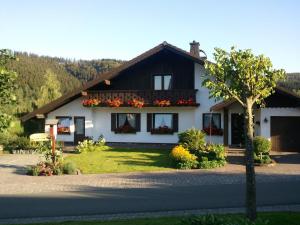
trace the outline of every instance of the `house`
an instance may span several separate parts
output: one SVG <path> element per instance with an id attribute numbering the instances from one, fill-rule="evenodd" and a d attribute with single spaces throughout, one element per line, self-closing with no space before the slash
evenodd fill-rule
<path id="1" fill-rule="evenodd" d="M 26 115 L 21 120 L 26 121 L 39 118 L 59 119 L 59 123 L 55 129 L 57 140 L 67 142 L 76 143 L 86 136 L 91 136 L 96 140 L 102 133 L 108 142 L 155 143 L 176 143 L 178 139 L 177 134 L 193 126 L 206 132 L 208 142 L 239 146 L 243 144 L 243 130 L 242 108 L 234 101 L 217 102 L 209 97 L 209 91 L 201 85 L 204 73 L 204 58 L 199 56 L 199 43 L 194 41 L 190 45 L 190 53 L 165 42 L 151 49 L 110 72 L 104 73 L 96 79 L 87 83 L 83 87 L 68 94 Z M 261 135 L 272 140 L 273 150 L 278 151 L 300 151 L 300 98 L 292 93 L 281 88 L 277 88 L 274 94 L 266 99 L 266 108 L 255 108 L 255 135 Z M 45 126 L 46 132 L 50 128 Z"/>

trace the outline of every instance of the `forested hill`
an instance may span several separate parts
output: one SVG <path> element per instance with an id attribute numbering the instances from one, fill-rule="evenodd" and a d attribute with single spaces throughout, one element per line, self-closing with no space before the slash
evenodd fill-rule
<path id="1" fill-rule="evenodd" d="M 79 87 L 83 82 L 91 80 L 102 73 L 107 71 L 123 63 L 123 61 L 111 59 L 89 60 L 81 60 L 77 61 L 61 58 L 44 56 L 40 56 L 33 54 L 29 54 L 25 52 L 15 52 L 15 55 L 18 59 L 18 61 L 14 61 L 9 64 L 8 67 L 18 73 L 17 85 L 18 87 L 16 92 L 18 101 L 17 105 L 14 109 L 14 113 L 26 113 L 40 106 L 41 103 L 46 103 L 53 100 L 52 98 L 56 98 Z M 54 83 L 59 91 L 52 96 L 51 95 L 47 96 L 47 91 L 53 88 Z"/>
<path id="2" fill-rule="evenodd" d="M 296 93 L 300 96 L 300 73 L 289 73 L 287 74 L 287 78 L 284 82 L 280 82 L 279 85 Z"/>
<path id="3" fill-rule="evenodd" d="M 16 71 L 18 75 L 17 84 L 18 87 L 16 91 L 18 102 L 12 113 L 22 114 L 31 111 L 36 108 L 62 95 L 79 87 L 83 82 L 91 80 L 98 76 L 102 73 L 110 70 L 124 63 L 124 61 L 112 59 L 86 60 L 78 60 L 78 61 L 55 57 L 41 56 L 24 52 L 14 52 L 18 59 L 18 61 L 11 62 L 8 66 L 12 70 Z M 300 94 L 300 73 L 289 73 L 286 81 L 279 84 L 281 86 Z M 51 88 L 56 90 L 51 92 Z"/>

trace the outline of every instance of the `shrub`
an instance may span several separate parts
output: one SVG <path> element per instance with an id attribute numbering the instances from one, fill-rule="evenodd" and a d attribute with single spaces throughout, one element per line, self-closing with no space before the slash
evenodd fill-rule
<path id="1" fill-rule="evenodd" d="M 258 156 L 254 155 L 254 162 L 260 164 L 271 164 L 273 162 L 269 155 L 264 155 Z"/>
<path id="2" fill-rule="evenodd" d="M 183 145 L 184 147 L 188 149 L 192 152 L 195 152 L 200 151 L 204 148 L 205 144 L 205 133 L 197 129 L 193 128 L 192 128 L 178 134 L 179 140 L 179 144 Z"/>
<path id="3" fill-rule="evenodd" d="M 203 160 L 198 163 L 198 167 L 201 169 L 211 169 L 224 166 L 226 164 L 226 160 L 214 160 L 208 161 L 206 157 L 206 160 Z"/>
<path id="4" fill-rule="evenodd" d="M 29 138 L 20 136 L 15 136 L 15 137 L 8 139 L 6 143 L 4 144 L 6 149 L 10 151 L 15 150 L 29 150 L 33 148 L 30 142 Z"/>
<path id="5" fill-rule="evenodd" d="M 101 134 L 98 139 L 97 142 L 97 146 L 105 146 L 106 142 L 106 141 L 103 135 Z"/>
<path id="6" fill-rule="evenodd" d="M 260 155 L 267 154 L 270 152 L 271 148 L 271 142 L 267 139 L 263 137 L 259 136 L 258 136 L 254 138 L 253 143 L 253 149 L 256 155 Z"/>
<path id="7" fill-rule="evenodd" d="M 173 148 L 170 154 L 170 156 L 174 161 L 175 163 L 177 168 L 183 169 L 187 169 L 196 168 L 198 163 L 197 161 L 197 157 L 196 156 L 192 154 L 182 146 L 180 145 L 178 145 Z"/>
<path id="8" fill-rule="evenodd" d="M 78 144 L 76 148 L 76 152 L 81 153 L 92 152 L 96 150 L 95 142 L 93 140 L 89 140 L 87 139 L 83 141 L 78 143 Z"/>
<path id="9" fill-rule="evenodd" d="M 68 162 L 64 164 L 63 165 L 63 173 L 66 174 L 76 174 L 76 165 L 72 162 Z"/>
<path id="10" fill-rule="evenodd" d="M 220 144 L 208 144 L 207 146 L 206 144 L 205 150 L 208 154 L 209 155 L 211 160 L 221 160 L 226 158 L 226 153 L 224 145 Z"/>
<path id="11" fill-rule="evenodd" d="M 31 166 L 29 167 L 28 167 L 27 171 L 27 175 L 35 176 L 39 176 L 40 172 L 40 168 L 37 166 Z"/>

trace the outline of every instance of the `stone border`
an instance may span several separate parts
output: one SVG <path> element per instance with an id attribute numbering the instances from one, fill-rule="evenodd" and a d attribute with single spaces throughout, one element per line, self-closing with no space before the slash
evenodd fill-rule
<path id="1" fill-rule="evenodd" d="M 36 154 L 36 150 L 12 150 L 12 152 L 11 150 L 12 154 Z"/>
<path id="2" fill-rule="evenodd" d="M 152 212 L 130 213 L 111 214 L 95 215 L 70 216 L 60 217 L 44 217 L 28 218 L 6 219 L 0 219 L 0 224 L 25 224 L 54 222 L 59 223 L 57 222 L 76 221 L 100 221 L 123 220 L 128 219 L 151 218 L 168 217 L 189 216 L 194 215 L 217 214 L 227 214 L 244 213 L 246 208 L 240 207 L 238 208 L 227 208 L 205 209 L 184 210 L 172 211 Z M 261 206 L 256 209 L 260 212 L 300 212 L 300 205 L 299 204 L 295 205 L 287 205 L 265 206 Z"/>

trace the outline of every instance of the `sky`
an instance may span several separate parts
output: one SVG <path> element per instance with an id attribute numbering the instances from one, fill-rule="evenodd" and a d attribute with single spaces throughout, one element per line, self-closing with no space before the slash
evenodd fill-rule
<path id="1" fill-rule="evenodd" d="M 7 48 L 19 51 L 25 51 L 42 55 L 56 56 L 72 59 L 89 59 L 112 58 L 128 60 L 165 41 L 185 50 L 189 50 L 189 43 L 194 40 L 200 42 L 200 46 L 207 54 L 209 60 L 213 61 L 214 48 L 219 47 L 229 51 L 231 46 L 243 49 L 252 49 L 255 54 L 263 54 L 271 58 L 275 68 L 282 68 L 289 72 L 300 72 L 300 1 L 296 0 L 223 0 L 109 0 L 29 0 L 25 1 L 19 0 L 0 0 L 0 48 Z"/>

